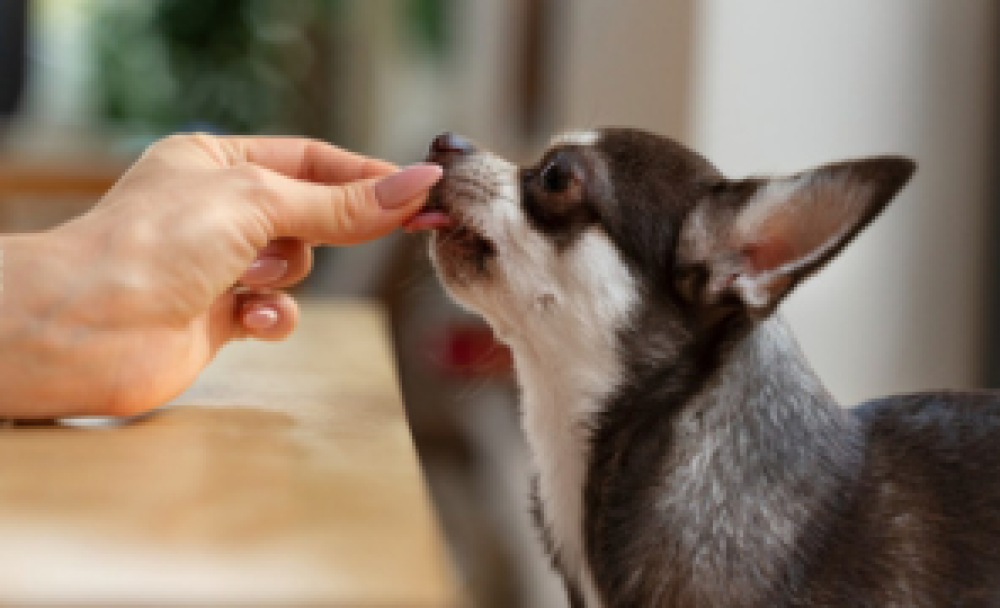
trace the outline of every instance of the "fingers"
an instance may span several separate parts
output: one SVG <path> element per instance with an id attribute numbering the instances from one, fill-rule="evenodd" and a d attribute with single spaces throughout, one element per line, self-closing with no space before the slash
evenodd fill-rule
<path id="1" fill-rule="evenodd" d="M 238 295 L 234 309 L 236 330 L 237 335 L 269 341 L 279 341 L 290 335 L 297 325 L 299 314 L 296 302 L 288 294 L 280 292 L 257 293 L 253 292 L 245 292 Z"/>
<path id="2" fill-rule="evenodd" d="M 269 195 L 265 197 L 255 197 L 255 202 L 264 207 L 264 214 L 270 221 L 274 237 L 287 236 L 314 242 L 341 245 L 355 244 L 382 236 L 394 230 L 418 211 L 423 204 L 430 189 L 443 175 L 440 166 L 429 164 L 417 164 L 385 177 L 352 182 L 339 186 L 324 186 L 291 179 L 274 173 L 262 173 Z"/>
<path id="3" fill-rule="evenodd" d="M 291 296 L 283 292 L 238 290 L 230 290 L 220 297 L 214 302 L 205 320 L 207 327 L 205 334 L 210 358 L 227 343 L 233 340 L 252 338 L 269 341 L 277 341 L 288 337 L 298 324 L 299 312 L 297 304 Z"/>
<path id="4" fill-rule="evenodd" d="M 322 142 L 308 140 L 284 138 L 243 138 L 234 140 L 246 161 L 260 165 L 289 177 L 317 183 L 336 184 L 381 177 L 392 173 L 398 169 L 395 165 L 382 160 L 364 157 Z"/>
<path id="5" fill-rule="evenodd" d="M 182 136 L 208 153 L 216 163 L 226 166 L 234 166 L 249 162 L 291 178 L 322 184 L 337 184 L 381 177 L 396 171 L 395 165 L 382 160 L 362 156 L 323 142 L 301 138 L 277 137 L 219 137 L 200 134 Z"/>
<path id="6" fill-rule="evenodd" d="M 289 238 L 280 238 L 273 241 L 260 251 L 255 261 L 240 279 L 240 283 L 247 287 L 258 288 L 281 289 L 297 284 L 309 274 L 312 266 L 312 248 L 299 239 Z"/>
<path id="7" fill-rule="evenodd" d="M 242 189 L 231 200 L 238 206 L 236 220 L 245 226 L 260 226 L 262 218 L 264 231 L 255 235 L 254 241 L 287 237 L 313 242 L 339 245 L 354 244 L 382 236 L 398 228 L 421 207 L 430 188 L 442 176 L 439 166 L 422 164 L 397 172 L 392 164 L 352 153 L 321 142 L 298 138 L 260 137 L 219 137 L 202 134 L 174 136 L 155 145 L 150 153 L 176 167 L 218 167 L 231 172 Z M 280 262 L 262 262 L 253 272 L 272 277 L 280 273 Z"/>

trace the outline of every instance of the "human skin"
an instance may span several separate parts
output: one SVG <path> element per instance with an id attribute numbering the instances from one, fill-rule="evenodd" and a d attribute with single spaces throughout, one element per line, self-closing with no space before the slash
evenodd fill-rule
<path id="1" fill-rule="evenodd" d="M 416 165 L 401 171 L 389 163 L 356 155 L 323 143 L 293 138 L 227 138 L 196 134 L 173 136 L 152 146 L 89 213 L 47 232 L 1 236 L 2 272 L 0 287 L 0 417 L 37 419 L 77 415 L 131 416 L 155 408 L 182 392 L 226 342 L 242 338 L 281 340 L 295 328 L 298 312 L 294 300 L 281 290 L 305 278 L 311 267 L 311 246 L 319 244 L 350 245 L 386 235 L 418 212 L 442 171 L 435 165 Z"/>

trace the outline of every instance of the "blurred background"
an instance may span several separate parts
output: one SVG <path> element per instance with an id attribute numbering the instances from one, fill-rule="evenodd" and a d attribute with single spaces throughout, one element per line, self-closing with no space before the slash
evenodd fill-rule
<path id="1" fill-rule="evenodd" d="M 434 134 L 456 129 L 514 160 L 530 160 L 560 128 L 615 124 L 649 128 L 691 144 L 731 176 L 790 172 L 844 157 L 892 153 L 910 155 L 921 164 L 916 178 L 883 217 L 819 277 L 803 286 L 784 307 L 806 350 L 833 393 L 848 405 L 880 394 L 940 387 L 1000 386 L 1000 316 L 995 287 L 1000 279 L 1000 200 L 996 197 L 998 5 L 990 0 L 809 0 L 671 0 L 147 0 L 0 0 L 0 232 L 42 230 L 86 210 L 148 143 L 175 131 L 304 134 L 403 164 L 419 160 Z M 365 296 L 382 301 L 390 314 L 403 387 L 417 445 L 452 553 L 476 606 L 556 606 L 565 600 L 537 547 L 527 514 L 527 459 L 517 426 L 516 395 L 507 360 L 478 321 L 461 313 L 446 300 L 428 267 L 423 236 L 398 235 L 363 247 L 323 249 L 316 270 L 298 293 L 315 297 Z"/>

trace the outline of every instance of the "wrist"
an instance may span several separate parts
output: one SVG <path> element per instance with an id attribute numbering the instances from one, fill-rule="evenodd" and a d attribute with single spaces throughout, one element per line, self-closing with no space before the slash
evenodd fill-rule
<path id="1" fill-rule="evenodd" d="M 72 270 L 79 259 L 68 250 L 68 244 L 51 237 L 49 233 L 0 236 L 0 380 L 5 388 L 0 395 L 0 417 L 16 417 L 41 418 L 63 413 L 80 396 L 72 385 L 71 378 L 78 377 L 75 362 L 79 350 L 73 347 L 82 337 L 69 326 L 63 313 L 76 287 Z"/>

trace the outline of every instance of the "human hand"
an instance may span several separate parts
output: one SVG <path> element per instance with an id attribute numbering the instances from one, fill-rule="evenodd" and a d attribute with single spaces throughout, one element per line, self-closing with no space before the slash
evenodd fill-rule
<path id="1" fill-rule="evenodd" d="M 213 137 L 206 135 L 179 135 L 153 145 L 92 211 L 49 232 L 3 238 L 5 290 L 0 318 L 0 377 L 5 386 L 0 398 L 0 416 L 45 417 L 89 414 L 130 415 L 154 408 L 182 392 L 227 341 L 244 337 L 280 340 L 293 330 L 297 319 L 296 302 L 280 290 L 305 278 L 311 266 L 311 244 L 354 244 L 387 234 L 419 210 L 431 185 L 441 177 L 440 167 L 420 164 L 399 172 L 387 162 L 365 158 L 321 143 L 298 139 Z"/>

